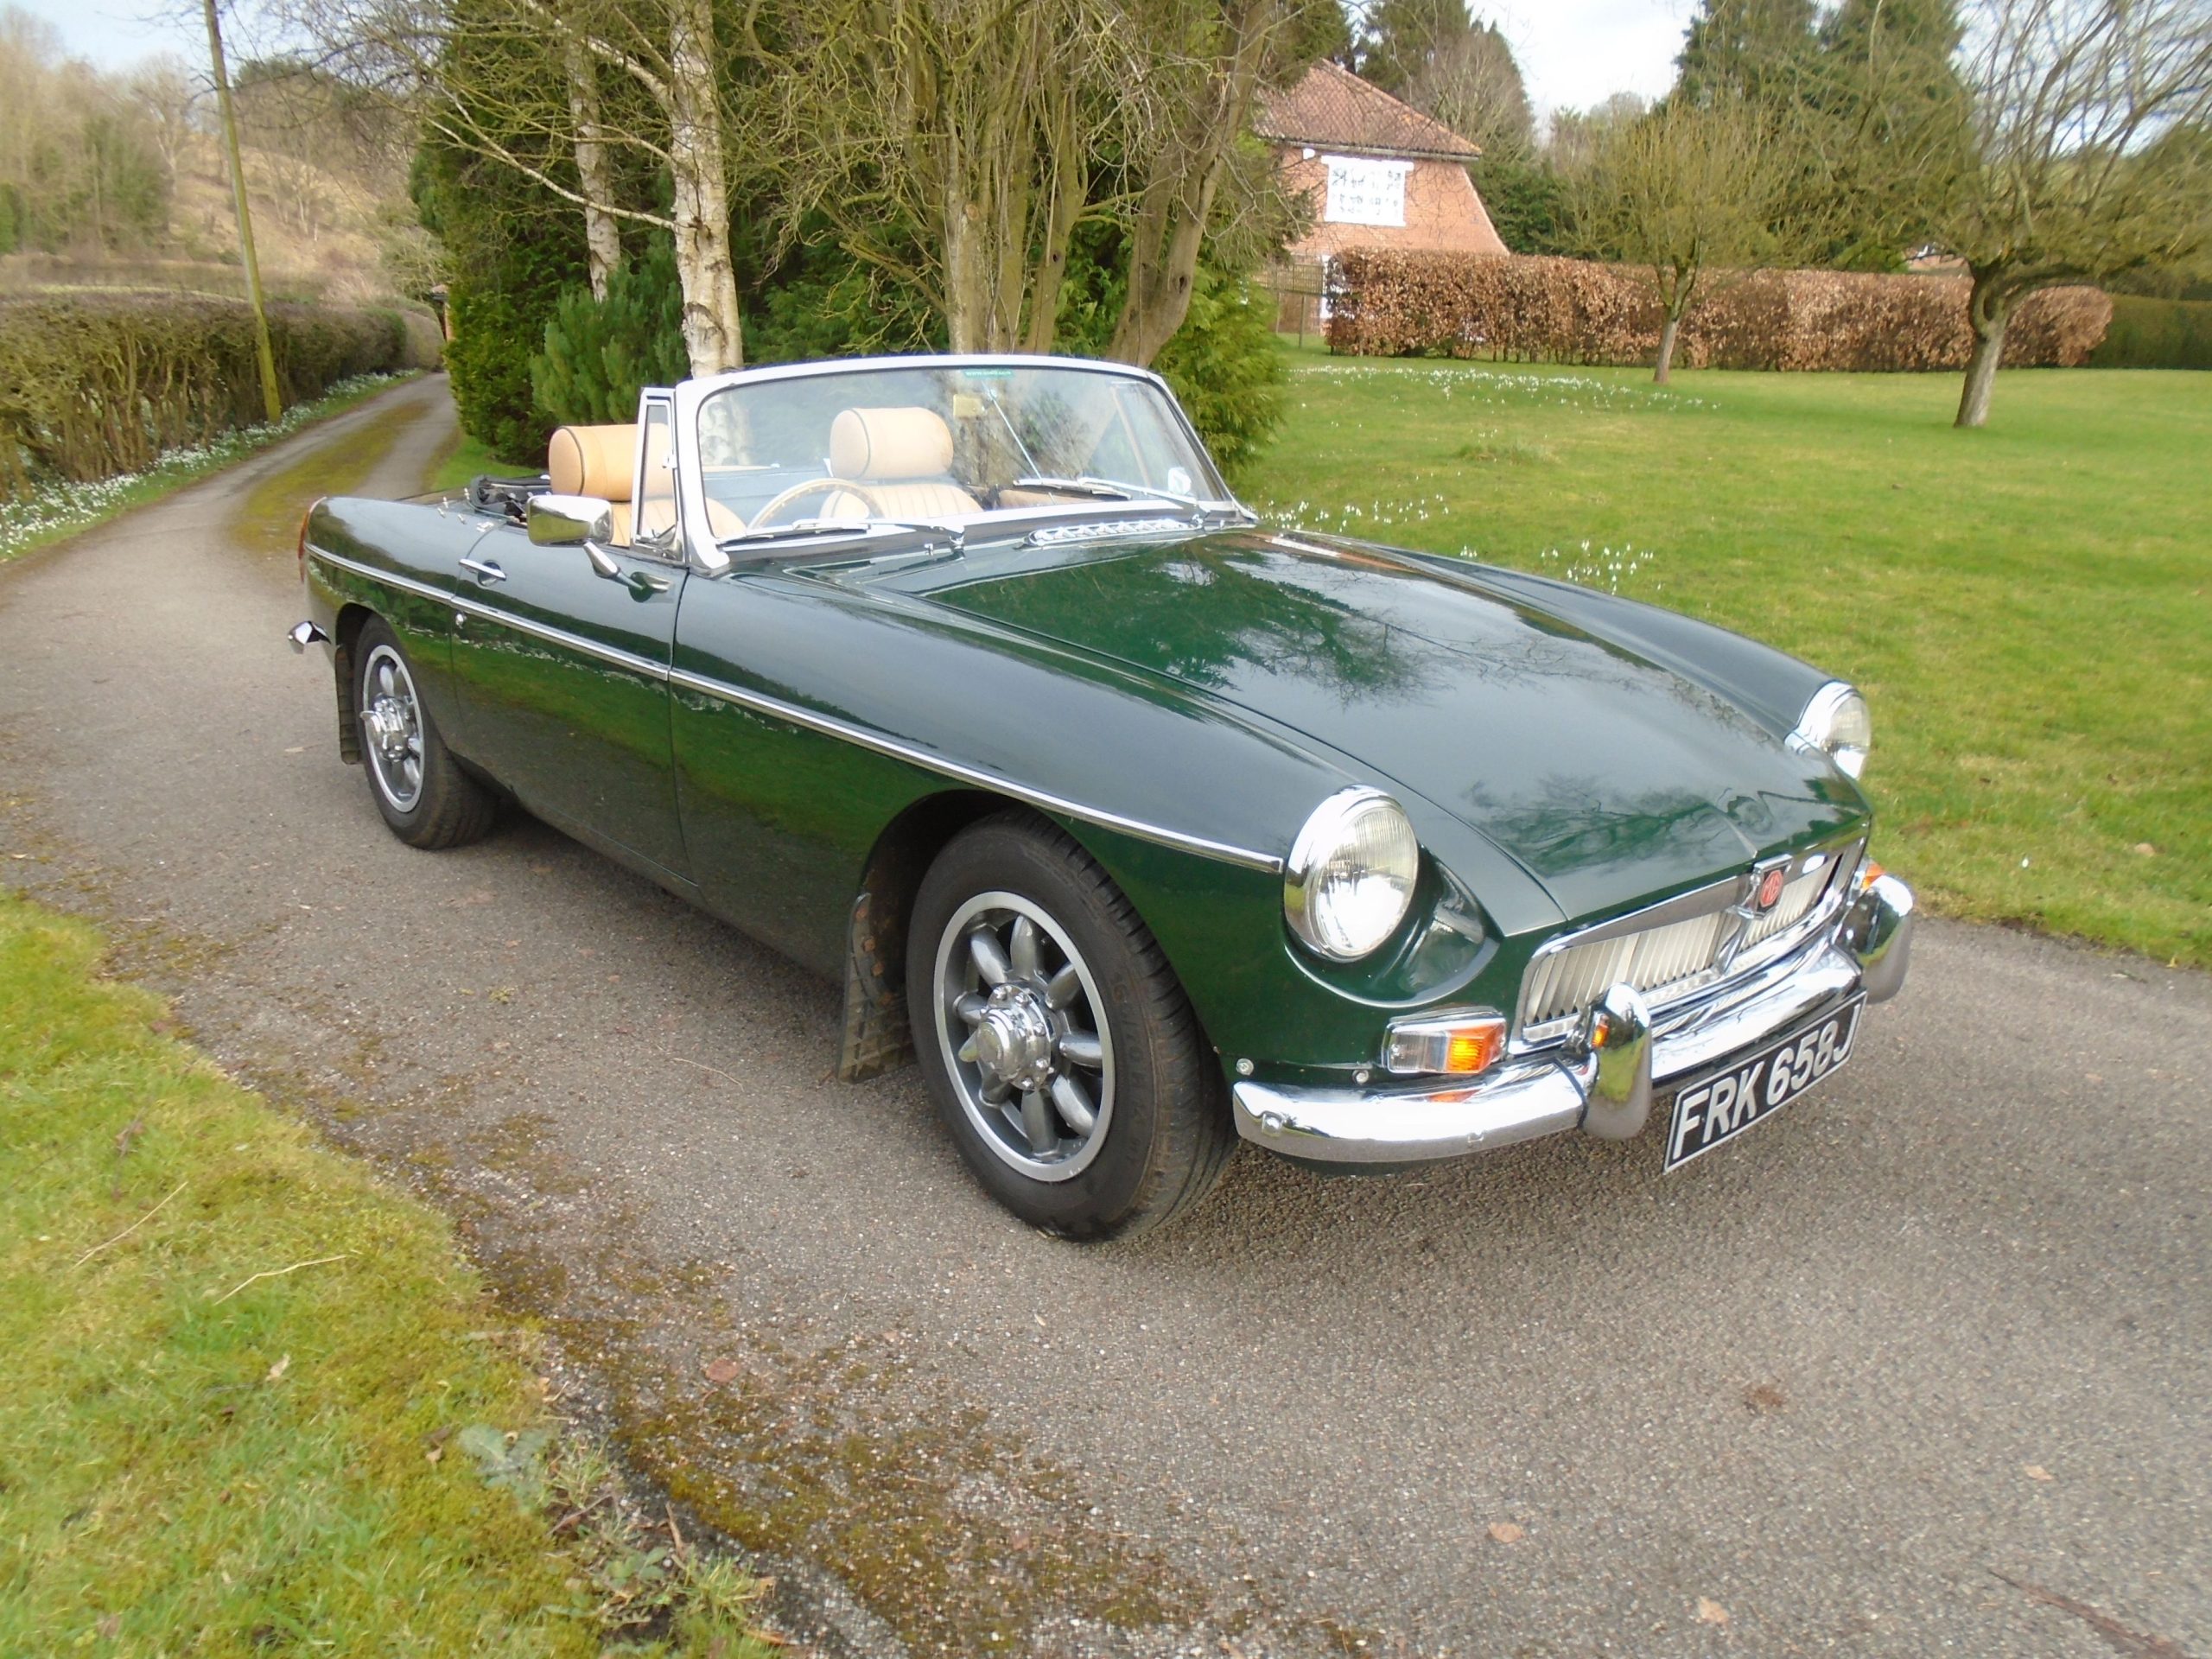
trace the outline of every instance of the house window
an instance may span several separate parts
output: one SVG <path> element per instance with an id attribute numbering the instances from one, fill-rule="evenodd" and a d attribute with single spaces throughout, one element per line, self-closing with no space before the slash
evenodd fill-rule
<path id="1" fill-rule="evenodd" d="M 1409 162 L 1328 156 L 1324 157 L 1328 171 L 1324 220 L 1333 223 L 1392 226 L 1405 226 L 1405 181 L 1414 163 Z"/>

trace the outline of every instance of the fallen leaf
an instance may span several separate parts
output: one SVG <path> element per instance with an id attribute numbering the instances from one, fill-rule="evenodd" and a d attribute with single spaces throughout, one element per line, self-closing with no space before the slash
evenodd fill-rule
<path id="1" fill-rule="evenodd" d="M 1696 1601 L 1696 1618 L 1699 1623 L 1725 1627 L 1730 1623 L 1730 1617 L 1726 1610 L 1718 1603 L 1701 1596 Z"/>
<path id="2" fill-rule="evenodd" d="M 2055 1478 L 2047 1469 L 2038 1465 L 2031 1464 L 2024 1465 L 2024 1471 L 2027 1477 L 2032 1480 L 2042 1482 L 2050 1482 Z"/>
<path id="3" fill-rule="evenodd" d="M 704 1367 L 704 1374 L 709 1381 L 719 1385 L 728 1383 L 735 1379 L 740 1373 L 741 1368 L 735 1361 L 727 1357 L 718 1357 L 707 1362 Z"/>
<path id="4" fill-rule="evenodd" d="M 435 1465 L 441 1460 L 442 1454 L 442 1447 L 433 1447 L 425 1453 L 426 1462 Z"/>
<path id="5" fill-rule="evenodd" d="M 2135 843 L 2133 850 L 2136 855 L 2143 856 L 2157 856 L 2158 849 L 2154 844 L 2147 842 Z"/>
<path id="6" fill-rule="evenodd" d="M 1515 1523 L 1508 1522 L 1497 1522 L 1490 1524 L 1487 1529 L 1490 1536 L 1496 1541 L 1503 1545 L 1510 1545 L 1520 1541 L 1525 1535 L 1524 1529 Z"/>
<path id="7" fill-rule="evenodd" d="M 291 1357 L 287 1353 L 270 1367 L 267 1374 L 266 1381 L 272 1383 L 280 1381 L 288 1370 Z"/>

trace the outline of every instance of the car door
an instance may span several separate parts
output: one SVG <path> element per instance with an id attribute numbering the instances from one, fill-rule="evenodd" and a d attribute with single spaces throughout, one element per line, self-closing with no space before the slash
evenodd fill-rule
<path id="1" fill-rule="evenodd" d="M 639 536 L 628 546 L 606 546 L 615 573 L 603 575 L 582 546 L 535 545 L 518 531 L 486 535 L 461 563 L 452 663 L 467 750 L 533 810 L 562 828 L 667 874 L 689 879 L 672 778 L 668 669 L 685 571 L 671 538 L 664 553 L 642 533 L 660 512 L 660 491 L 652 482 L 640 486 Z M 639 422 L 639 460 L 667 455 L 668 407 L 664 400 L 649 400 Z"/>

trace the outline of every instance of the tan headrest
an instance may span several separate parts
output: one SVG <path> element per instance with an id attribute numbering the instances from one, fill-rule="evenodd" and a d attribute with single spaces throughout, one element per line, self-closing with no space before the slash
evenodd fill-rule
<path id="1" fill-rule="evenodd" d="M 638 429 L 634 423 L 563 427 L 556 429 L 550 443 L 548 474 L 553 493 L 596 497 L 613 503 L 631 500 Z"/>
<path id="2" fill-rule="evenodd" d="M 953 456 L 953 437 L 944 419 L 923 406 L 883 408 L 848 408 L 836 416 L 830 431 L 830 464 L 835 475 L 860 481 L 941 477 L 950 471 Z"/>

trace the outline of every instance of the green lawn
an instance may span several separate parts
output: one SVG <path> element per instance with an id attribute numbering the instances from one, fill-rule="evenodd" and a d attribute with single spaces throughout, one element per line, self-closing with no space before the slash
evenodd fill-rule
<path id="1" fill-rule="evenodd" d="M 1594 583 L 1703 616 L 1778 645 L 1859 684 L 1874 708 L 1877 746 L 1867 781 L 1882 817 L 1876 852 L 1944 913 L 2029 925 L 2212 967 L 2212 373 L 2079 371 L 2005 372 L 1986 429 L 1954 431 L 1957 377 L 1682 372 L 1662 391 L 1641 371 L 1340 359 L 1294 352 L 1288 424 L 1241 491 L 1272 520 L 1491 560 Z"/>
<path id="2" fill-rule="evenodd" d="M 650 1535 L 590 1444 L 554 1435 L 532 1366 L 536 1342 L 487 1305 L 442 1217 L 334 1152 L 169 1036 L 156 998 L 100 979 L 99 936 L 0 889 L 0 1350 L 10 1357 L 0 1402 L 0 1653 L 569 1655 L 677 1652 L 766 1659 L 741 1628 L 749 1588 L 734 1569 Z"/>

